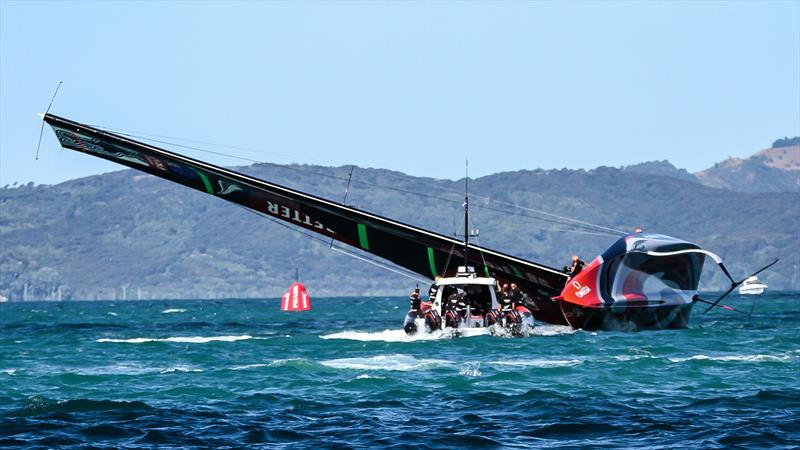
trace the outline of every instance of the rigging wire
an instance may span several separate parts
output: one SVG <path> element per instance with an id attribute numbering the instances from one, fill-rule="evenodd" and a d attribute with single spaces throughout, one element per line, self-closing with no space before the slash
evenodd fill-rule
<path id="1" fill-rule="evenodd" d="M 146 136 L 151 136 L 164 139 L 176 140 L 191 143 L 244 151 L 252 153 L 280 156 L 284 157 L 297 158 L 298 154 L 291 154 L 275 152 L 247 147 L 224 144 L 214 143 L 200 140 L 196 140 L 165 135 L 137 131 L 121 129 L 101 127 L 102 126 L 90 125 L 97 128 L 101 128 L 127 136 L 144 138 Z M 333 161 L 303 156 L 301 157 L 306 160 L 335 165 L 344 165 Z M 225 154 L 225 156 L 229 156 L 235 158 L 239 156 Z M 171 142 L 163 142 L 173 145 L 176 145 Z M 151 138 L 147 138 L 158 142 L 162 142 Z M 257 162 L 263 163 L 262 160 Z"/>
<path id="2" fill-rule="evenodd" d="M 41 125 L 37 148 L 35 156 L 35 160 L 39 160 L 39 153 L 42 139 L 43 135 L 44 126 L 45 126 L 44 116 L 48 114 L 50 110 L 58 92 L 63 82 L 64 81 L 59 81 L 58 85 L 45 112 L 42 116 L 42 125 Z"/>
<path id="3" fill-rule="evenodd" d="M 482 199 L 486 202 L 496 203 L 547 217 L 539 217 L 513 212 L 506 209 L 499 209 L 484 204 L 480 207 L 494 211 L 558 225 L 573 227 L 577 229 L 556 229 L 560 231 L 600 236 L 618 236 L 628 234 L 624 231 L 540 210 L 478 194 L 472 195 Z M 295 165 L 270 163 L 258 160 L 211 150 L 195 146 L 182 144 L 141 136 L 127 132 L 110 129 L 120 134 L 126 136 L 178 147 L 232 158 L 259 164 L 270 164 L 294 170 L 303 173 L 342 181 L 347 180 L 349 184 L 352 179 L 315 171 Z M 354 183 L 398 192 L 458 204 L 461 200 L 451 199 L 400 188 L 395 186 L 389 186 L 363 181 L 354 181 Z M 442 186 L 435 186 L 436 189 L 461 196 L 462 192 Z M 242 147 L 220 145 L 218 146 L 251 151 L 255 150 Z M 185 139 L 180 139 L 189 142 L 199 142 L 205 145 L 218 145 L 201 141 L 193 141 Z"/>

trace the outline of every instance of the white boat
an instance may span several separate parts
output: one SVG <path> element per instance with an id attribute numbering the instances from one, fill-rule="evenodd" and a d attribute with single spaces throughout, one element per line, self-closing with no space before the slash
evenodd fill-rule
<path id="1" fill-rule="evenodd" d="M 739 295 L 761 295 L 768 287 L 766 284 L 758 280 L 757 276 L 751 276 L 745 280 L 739 288 Z"/>
<path id="2" fill-rule="evenodd" d="M 523 299 L 512 309 L 503 310 L 497 297 L 495 278 L 478 276 L 473 266 L 459 266 L 455 277 L 438 278 L 431 290 L 433 295 L 428 302 L 419 302 L 419 307 L 412 306 L 405 318 L 404 329 L 407 334 L 416 334 L 419 329 L 428 332 L 450 329 L 457 335 L 465 336 L 484 333 L 488 327 L 491 334 L 502 329 L 506 333 L 516 336 L 525 335 L 535 324 L 530 310 L 522 304 Z"/>

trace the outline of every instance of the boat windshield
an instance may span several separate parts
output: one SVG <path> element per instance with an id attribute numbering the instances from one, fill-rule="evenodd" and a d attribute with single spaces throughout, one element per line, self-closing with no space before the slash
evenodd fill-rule
<path id="1" fill-rule="evenodd" d="M 684 296 L 697 289 L 704 259 L 702 254 L 694 253 L 666 256 L 652 256 L 637 252 L 631 252 L 613 260 L 607 267 L 605 293 L 616 301 L 661 300 L 676 296 Z"/>
<path id="2" fill-rule="evenodd" d="M 482 284 L 449 284 L 442 287 L 442 304 L 446 304 L 447 299 L 453 294 L 465 294 L 466 305 L 469 305 L 473 313 L 478 314 L 484 314 L 493 308 L 492 295 L 493 286 Z"/>

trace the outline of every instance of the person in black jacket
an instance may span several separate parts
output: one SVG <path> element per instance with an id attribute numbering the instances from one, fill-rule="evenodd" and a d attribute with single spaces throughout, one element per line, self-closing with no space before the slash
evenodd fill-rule
<path id="1" fill-rule="evenodd" d="M 499 307 L 500 311 L 505 312 L 513 310 L 513 301 L 511 292 L 510 288 L 508 284 L 504 284 L 499 295 Z"/>
<path id="2" fill-rule="evenodd" d="M 416 317 L 421 317 L 421 301 L 420 290 L 418 285 L 411 294 L 409 298 L 410 304 L 410 312 Z"/>
<path id="3" fill-rule="evenodd" d="M 436 276 L 433 284 L 429 287 L 428 294 L 428 299 L 430 302 L 434 302 L 437 292 L 438 292 L 439 286 L 437 286 L 437 282 L 443 277 L 439 276 Z M 442 299 L 445 300 L 447 299 Z"/>

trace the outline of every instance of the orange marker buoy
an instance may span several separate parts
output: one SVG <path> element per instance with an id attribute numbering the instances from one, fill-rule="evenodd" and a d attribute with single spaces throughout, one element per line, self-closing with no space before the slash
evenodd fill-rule
<path id="1" fill-rule="evenodd" d="M 305 311 L 311 309 L 310 297 L 307 292 L 303 284 L 295 281 L 282 296 L 281 307 L 281 311 Z"/>

